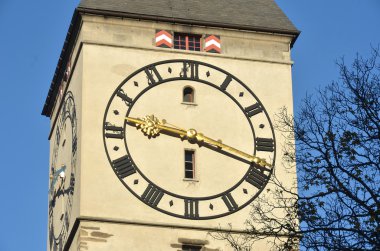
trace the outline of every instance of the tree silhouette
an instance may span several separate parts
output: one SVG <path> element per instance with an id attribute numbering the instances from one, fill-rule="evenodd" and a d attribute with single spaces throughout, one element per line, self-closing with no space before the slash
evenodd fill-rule
<path id="1" fill-rule="evenodd" d="M 365 58 L 358 55 L 349 68 L 342 58 L 337 63 L 340 72 L 340 78 L 331 84 L 306 97 L 303 101 L 299 112 L 294 118 L 285 107 L 276 116 L 276 128 L 285 138 L 283 162 L 275 168 L 286 168 L 290 173 L 297 166 L 297 179 L 290 187 L 283 184 L 274 174 L 270 181 L 275 189 L 265 190 L 253 204 L 250 217 L 247 221 L 247 232 L 244 236 L 220 232 L 213 234 L 215 238 L 227 240 L 236 250 L 250 250 L 250 246 L 255 242 L 262 239 L 270 241 L 274 250 L 295 250 L 299 248 L 307 250 L 380 250 L 380 77 L 379 50 L 373 47 L 371 57 Z"/>

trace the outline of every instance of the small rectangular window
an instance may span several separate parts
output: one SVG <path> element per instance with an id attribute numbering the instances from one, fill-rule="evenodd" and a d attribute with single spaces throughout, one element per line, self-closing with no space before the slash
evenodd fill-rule
<path id="1" fill-rule="evenodd" d="M 188 179 L 194 179 L 195 177 L 195 151 L 191 150 L 185 150 L 185 178 Z"/>
<path id="2" fill-rule="evenodd" d="M 183 244 L 182 247 L 182 251 L 200 251 L 202 248 L 202 246 L 193 245 Z"/>
<path id="3" fill-rule="evenodd" d="M 201 35 L 190 34 L 182 33 L 174 33 L 174 48 L 177 49 L 186 50 L 197 51 L 201 51 Z"/>
<path id="4" fill-rule="evenodd" d="M 190 87 L 185 87 L 183 90 L 183 102 L 192 103 L 194 103 L 194 89 Z"/>

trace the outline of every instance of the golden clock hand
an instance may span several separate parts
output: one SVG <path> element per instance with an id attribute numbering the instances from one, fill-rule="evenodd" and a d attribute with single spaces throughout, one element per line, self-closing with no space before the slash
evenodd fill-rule
<path id="1" fill-rule="evenodd" d="M 222 149 L 227 152 L 237 155 L 238 155 L 246 159 L 251 162 L 253 162 L 260 165 L 261 166 L 266 166 L 270 167 L 272 166 L 268 163 L 267 163 L 265 159 L 252 155 L 249 154 L 232 147 L 227 145 L 223 143 L 219 140 L 215 140 L 208 137 L 201 133 L 196 132 L 193 128 L 188 131 L 191 131 L 191 136 L 196 138 L 197 141 L 207 143 L 207 144 L 215 146 Z"/>
<path id="2" fill-rule="evenodd" d="M 176 128 L 164 125 L 165 120 L 161 121 L 153 115 L 146 115 L 143 119 L 128 117 L 126 117 L 127 122 L 131 122 L 135 124 L 138 129 L 142 128 L 141 129 L 144 134 L 150 137 L 154 137 L 158 136 L 161 130 L 169 132 L 174 134 L 182 138 L 186 137 L 189 142 L 194 143 L 194 141 L 211 145 L 215 146 L 227 152 L 237 155 L 257 164 L 264 167 L 265 166 L 271 167 L 271 165 L 264 159 L 251 155 L 227 145 L 219 141 L 210 138 L 206 136 L 202 133 L 199 133 L 194 129 L 185 130 L 178 127 Z"/>

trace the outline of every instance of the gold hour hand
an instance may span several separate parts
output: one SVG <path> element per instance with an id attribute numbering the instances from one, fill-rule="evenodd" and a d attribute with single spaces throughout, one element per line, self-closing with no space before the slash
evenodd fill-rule
<path id="1" fill-rule="evenodd" d="M 187 138 L 190 140 L 195 139 L 197 140 L 195 141 L 207 143 L 206 144 L 215 146 L 225 151 L 244 158 L 245 159 L 251 162 L 253 162 L 260 165 L 261 166 L 265 167 L 266 166 L 271 167 L 271 165 L 270 164 L 265 161 L 267 160 L 246 153 L 237 149 L 222 143 L 220 140 L 215 140 L 208 137 L 201 133 L 198 133 L 195 129 L 191 129 L 187 131 Z"/>
<path id="2" fill-rule="evenodd" d="M 159 135 L 160 131 L 165 131 L 180 137 L 181 139 L 185 138 L 191 143 L 202 143 L 217 147 L 221 149 L 226 152 L 233 154 L 264 167 L 266 166 L 270 167 L 272 166 L 263 159 L 246 153 L 225 144 L 220 141 L 212 139 L 208 137 L 201 133 L 199 133 L 194 129 L 185 130 L 175 126 L 167 125 L 165 120 L 160 121 L 158 118 L 153 115 L 148 115 L 141 119 L 138 118 L 126 117 L 127 122 L 135 124 L 137 128 L 141 130 L 146 136 L 151 137 L 155 137 Z"/>

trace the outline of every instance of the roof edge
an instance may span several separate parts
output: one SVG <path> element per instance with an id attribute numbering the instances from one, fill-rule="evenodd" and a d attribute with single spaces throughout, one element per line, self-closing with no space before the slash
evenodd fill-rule
<path id="1" fill-rule="evenodd" d="M 59 58 L 47 96 L 41 114 L 50 118 L 54 104 L 54 102 L 58 92 L 59 83 L 62 81 L 64 73 L 64 66 L 66 66 L 70 57 L 70 53 L 72 49 L 79 30 L 80 25 L 77 24 L 81 22 L 81 17 L 76 8 L 72 17 L 66 37 Z"/>
<path id="2" fill-rule="evenodd" d="M 228 24 L 216 22 L 208 22 L 196 20 L 189 19 L 173 18 L 161 16 L 148 15 L 132 13 L 123 12 L 107 10 L 101 10 L 97 9 L 89 8 L 78 7 L 77 10 L 82 13 L 86 14 L 101 15 L 105 16 L 122 17 L 134 19 L 138 19 L 156 21 L 167 22 L 192 25 L 207 26 L 222 28 L 227 28 L 232 29 L 252 31 L 283 34 L 286 35 L 292 35 L 296 37 L 300 34 L 299 30 L 278 29 L 262 27 L 245 25 L 238 25 Z"/>
<path id="3" fill-rule="evenodd" d="M 60 56 L 49 90 L 41 115 L 50 117 L 53 109 L 54 102 L 58 92 L 58 85 L 62 80 L 64 72 L 63 66 L 67 65 L 70 53 L 72 49 L 79 30 L 82 14 L 86 14 L 106 16 L 119 17 L 144 20 L 157 21 L 182 24 L 191 25 L 207 26 L 211 27 L 232 29 L 277 34 L 293 36 L 290 46 L 292 47 L 300 34 L 300 30 L 272 29 L 274 28 L 259 27 L 246 25 L 246 26 L 227 24 L 216 22 L 207 22 L 196 20 L 162 17 L 164 16 L 156 16 L 132 13 L 113 11 L 92 9 L 90 8 L 77 7 L 74 12 L 65 40 Z"/>

